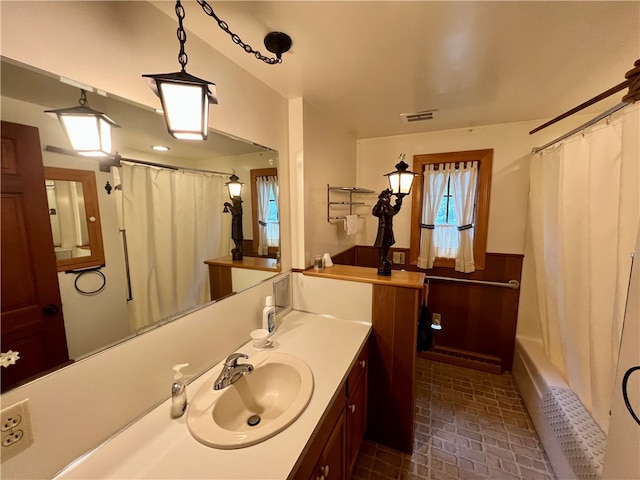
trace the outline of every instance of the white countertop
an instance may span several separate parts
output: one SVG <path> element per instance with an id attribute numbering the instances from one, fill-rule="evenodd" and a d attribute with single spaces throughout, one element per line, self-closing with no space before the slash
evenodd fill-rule
<path id="1" fill-rule="evenodd" d="M 281 320 L 273 339 L 273 350 L 293 354 L 304 360 L 312 370 L 314 378 L 314 390 L 309 405 L 297 420 L 286 429 L 268 440 L 253 446 L 232 450 L 221 450 L 205 446 L 192 437 L 186 425 L 186 414 L 175 420 L 170 419 L 170 400 L 166 401 L 104 444 L 76 461 L 56 477 L 66 479 L 196 479 L 286 479 L 290 473 L 333 396 L 345 378 L 349 368 L 370 332 L 371 324 L 300 312 L 294 310 Z M 189 400 L 203 383 L 213 383 L 221 368 L 221 363 L 186 386 Z M 249 342 L 237 351 L 249 355 L 248 363 L 256 352 Z"/>

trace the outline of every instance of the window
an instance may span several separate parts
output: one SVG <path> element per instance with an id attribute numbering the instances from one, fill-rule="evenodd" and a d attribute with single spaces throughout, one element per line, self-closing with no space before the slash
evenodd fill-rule
<path id="1" fill-rule="evenodd" d="M 421 268 L 448 267 L 465 272 L 484 269 L 485 261 L 489 202 L 493 149 L 472 151 L 418 155 L 414 156 L 413 171 L 420 174 L 416 179 L 412 192 L 412 214 L 410 255 L 411 263 Z M 424 257 L 429 248 L 430 242 L 433 242 L 433 250 L 428 258 Z M 462 198 L 460 205 L 456 205 L 456 198 Z"/>
<path id="2" fill-rule="evenodd" d="M 264 169 L 255 169 L 250 171 L 251 178 L 253 238 L 253 250 L 262 256 L 267 255 L 275 255 L 279 248 L 278 178 L 277 177 L 277 168 L 268 168 Z"/>

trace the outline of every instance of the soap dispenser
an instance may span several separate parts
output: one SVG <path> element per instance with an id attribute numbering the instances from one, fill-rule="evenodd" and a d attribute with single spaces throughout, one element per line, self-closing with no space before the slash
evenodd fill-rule
<path id="1" fill-rule="evenodd" d="M 174 365 L 172 369 L 175 373 L 173 383 L 171 389 L 171 418 L 178 418 L 182 416 L 186 410 L 187 404 L 186 384 L 183 379 L 183 375 L 181 369 L 188 366 L 190 364 L 187 363 L 183 364 Z"/>

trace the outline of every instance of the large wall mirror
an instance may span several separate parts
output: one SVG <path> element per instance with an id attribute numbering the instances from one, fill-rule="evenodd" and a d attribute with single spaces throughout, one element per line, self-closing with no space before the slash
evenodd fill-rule
<path id="1" fill-rule="evenodd" d="M 87 92 L 89 107 L 106 113 L 122 127 L 113 131 L 113 143 L 118 159 L 105 162 L 73 155 L 58 120 L 44 111 L 77 105 L 81 86 L 75 82 L 2 58 L 1 71 L 1 108 L 3 121 L 37 127 L 40 137 L 44 183 L 41 188 L 47 192 L 52 251 L 56 256 L 58 284 L 69 360 L 73 363 L 105 348 L 174 320 L 212 301 L 208 262 L 228 262 L 233 284 L 227 286 L 234 293 L 278 275 L 280 249 L 277 206 L 277 152 L 259 145 L 212 131 L 205 142 L 179 142 L 168 135 L 162 115 L 149 108 L 103 92 Z M 229 261 L 234 244 L 232 237 L 232 216 L 223 210 L 230 197 L 225 185 L 233 173 L 244 183 L 243 196 L 244 263 Z M 271 201 L 268 218 L 262 219 L 263 212 L 255 211 L 256 179 L 265 180 L 264 172 L 269 172 L 270 192 L 265 198 Z M 151 148 L 158 144 L 168 149 L 160 153 Z M 90 268 L 93 274 L 83 275 L 83 269 Z M 252 270 L 250 265 L 257 263 L 261 266 Z M 33 378 L 18 380 L 17 385 Z"/>

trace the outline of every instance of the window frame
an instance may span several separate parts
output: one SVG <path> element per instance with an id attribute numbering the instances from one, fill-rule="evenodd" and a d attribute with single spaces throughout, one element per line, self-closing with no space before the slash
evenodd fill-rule
<path id="1" fill-rule="evenodd" d="M 416 266 L 420 248 L 423 196 L 423 176 L 426 165 L 478 161 L 478 183 L 474 227 L 474 261 L 476 270 L 484 270 L 486 261 L 486 249 L 487 241 L 493 154 L 493 149 L 476 150 L 413 155 L 413 172 L 417 173 L 412 188 L 412 204 L 410 250 L 410 264 Z M 436 257 L 433 267 L 455 268 L 455 259 L 450 258 Z"/>
<path id="2" fill-rule="evenodd" d="M 255 169 L 250 170 L 251 194 L 252 216 L 253 246 L 253 251 L 257 253 L 259 244 L 259 233 L 258 210 L 257 192 L 256 183 L 256 177 L 273 176 L 278 177 L 278 172 L 276 167 L 269 168 Z M 268 252 L 267 256 L 275 256 L 280 248 L 276 247 L 268 247 Z"/>

